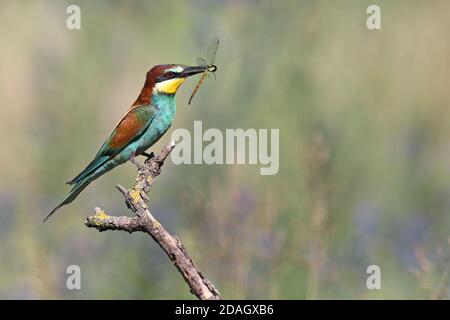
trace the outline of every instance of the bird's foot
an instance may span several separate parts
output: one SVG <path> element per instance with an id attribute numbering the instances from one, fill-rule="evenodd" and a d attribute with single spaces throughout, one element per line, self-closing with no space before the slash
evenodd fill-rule
<path id="1" fill-rule="evenodd" d="M 155 154 L 153 152 L 147 153 L 148 152 L 143 152 L 142 155 L 146 157 L 146 160 L 144 162 L 145 165 L 149 166 L 151 162 L 152 159 L 155 158 Z"/>
<path id="2" fill-rule="evenodd" d="M 144 153 L 140 154 L 146 157 L 147 157 L 148 160 L 156 156 L 154 154 L 152 151 L 150 154 L 146 152 L 142 152 Z"/>
<path id="3" fill-rule="evenodd" d="M 138 162 L 135 156 L 135 154 L 132 154 L 130 157 L 130 161 L 140 170 L 142 170 L 146 168 L 146 166 L 145 165 L 140 163 L 141 162 Z"/>

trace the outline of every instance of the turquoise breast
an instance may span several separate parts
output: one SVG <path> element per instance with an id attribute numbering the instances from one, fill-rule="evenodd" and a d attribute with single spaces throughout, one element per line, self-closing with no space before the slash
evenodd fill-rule
<path id="1" fill-rule="evenodd" d="M 157 109 L 154 118 L 149 127 L 140 139 L 137 154 L 139 154 L 143 152 L 149 148 L 161 138 L 164 134 L 170 127 L 174 119 L 176 114 L 175 95 L 158 94 L 153 96 L 152 103 Z"/>

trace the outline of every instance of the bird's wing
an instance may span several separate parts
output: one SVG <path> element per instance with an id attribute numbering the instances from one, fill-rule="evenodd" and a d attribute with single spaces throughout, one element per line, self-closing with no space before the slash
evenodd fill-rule
<path id="1" fill-rule="evenodd" d="M 116 155 L 140 135 L 150 124 L 156 112 L 156 107 L 150 104 L 146 105 L 138 105 L 129 110 L 125 116 L 120 121 L 98 152 L 96 156 Z"/>
<path id="2" fill-rule="evenodd" d="M 138 105 L 129 110 L 124 117 L 120 120 L 118 124 L 105 142 L 89 165 L 79 174 L 73 179 L 67 182 L 69 184 L 75 184 L 84 177 L 92 172 L 108 160 L 115 157 L 119 153 L 127 146 L 138 138 L 145 130 L 149 126 L 153 119 L 157 108 L 151 104 L 145 105 Z"/>

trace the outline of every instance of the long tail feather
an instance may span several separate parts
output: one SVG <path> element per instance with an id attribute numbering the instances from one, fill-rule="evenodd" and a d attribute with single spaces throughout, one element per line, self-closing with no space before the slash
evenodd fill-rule
<path id="1" fill-rule="evenodd" d="M 64 199 L 46 216 L 43 221 L 45 223 L 57 210 L 63 206 L 72 202 L 89 183 L 93 180 L 89 177 L 86 178 L 81 180 L 74 185 L 74 186 Z"/>
<path id="2" fill-rule="evenodd" d="M 118 165 L 124 162 L 124 161 L 115 162 L 117 161 L 107 161 L 99 164 L 96 168 L 90 170 L 89 174 L 83 174 L 83 177 L 79 178 L 65 198 L 47 215 L 43 221 L 45 223 L 57 210 L 63 206 L 72 202 L 79 195 L 81 191 L 85 188 L 93 181 L 107 172 L 111 170 Z"/>

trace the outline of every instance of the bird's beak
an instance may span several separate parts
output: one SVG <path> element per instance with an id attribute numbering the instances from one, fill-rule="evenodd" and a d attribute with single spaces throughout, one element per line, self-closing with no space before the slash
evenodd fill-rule
<path id="1" fill-rule="evenodd" d="M 189 67 L 185 67 L 181 74 L 182 77 L 188 77 L 197 74 L 202 73 L 208 68 L 205 66 L 187 66 Z"/>

